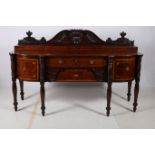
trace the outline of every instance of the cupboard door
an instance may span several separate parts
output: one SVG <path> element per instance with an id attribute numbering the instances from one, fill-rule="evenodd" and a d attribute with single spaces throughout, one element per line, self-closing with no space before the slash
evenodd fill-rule
<path id="1" fill-rule="evenodd" d="M 134 79 L 135 67 L 135 58 L 131 58 L 125 59 L 127 58 L 124 58 L 120 59 L 115 59 L 114 61 L 113 76 L 113 80 L 116 81 L 125 81 L 132 80 Z"/>
<path id="2" fill-rule="evenodd" d="M 39 79 L 39 64 L 38 59 L 32 58 L 18 58 L 17 56 L 17 75 L 20 80 L 36 81 L 40 80 Z"/>

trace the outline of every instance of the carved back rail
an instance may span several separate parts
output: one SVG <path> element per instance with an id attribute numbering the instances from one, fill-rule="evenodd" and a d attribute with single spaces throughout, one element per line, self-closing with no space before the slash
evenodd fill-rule
<path id="1" fill-rule="evenodd" d="M 97 35 L 92 32 L 88 30 L 63 30 L 57 34 L 51 39 L 50 40 L 46 40 L 44 37 L 39 40 L 33 37 L 32 36 L 33 33 L 29 31 L 26 33 L 27 35 L 28 36 L 23 39 L 18 41 L 18 45 L 106 45 L 104 46 L 109 45 L 128 46 L 134 46 L 134 41 L 130 41 L 129 39 L 125 37 L 126 35 L 126 33 L 124 32 L 120 33 L 121 37 L 116 40 L 111 40 L 113 39 L 109 38 L 105 41 L 101 40 Z"/>

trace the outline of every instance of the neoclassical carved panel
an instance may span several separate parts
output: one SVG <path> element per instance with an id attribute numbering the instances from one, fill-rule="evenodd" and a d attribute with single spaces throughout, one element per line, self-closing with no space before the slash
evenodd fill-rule
<path id="1" fill-rule="evenodd" d="M 101 40 L 97 35 L 92 32 L 87 30 L 65 30 L 60 32 L 55 36 L 55 37 L 48 41 L 47 40 L 47 44 L 75 44 L 73 45 L 80 44 L 105 44 L 105 42 Z"/>

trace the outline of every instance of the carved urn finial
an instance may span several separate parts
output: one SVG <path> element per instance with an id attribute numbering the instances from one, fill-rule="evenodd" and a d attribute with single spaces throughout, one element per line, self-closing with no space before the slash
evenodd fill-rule
<path id="1" fill-rule="evenodd" d="M 31 31 L 27 31 L 29 32 L 26 32 L 27 36 L 30 38 L 33 33 Z"/>
<path id="2" fill-rule="evenodd" d="M 120 34 L 122 38 L 125 38 L 126 34 L 125 32 L 121 32 Z"/>

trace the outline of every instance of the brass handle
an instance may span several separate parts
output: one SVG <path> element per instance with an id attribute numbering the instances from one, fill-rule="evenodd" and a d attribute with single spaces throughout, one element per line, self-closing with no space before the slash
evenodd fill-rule
<path id="1" fill-rule="evenodd" d="M 126 71 L 129 71 L 130 69 L 130 67 L 128 65 L 126 68 Z"/>
<path id="2" fill-rule="evenodd" d="M 37 62 L 32 62 L 33 65 L 37 64 L 35 63 Z"/>
<path id="3" fill-rule="evenodd" d="M 117 66 L 119 66 L 119 64 L 121 63 L 117 62 Z"/>
<path id="4" fill-rule="evenodd" d="M 26 66 L 24 64 L 23 69 L 23 71 L 26 71 Z"/>
<path id="5" fill-rule="evenodd" d="M 90 64 L 92 65 L 96 62 L 94 60 L 90 60 Z"/>
<path id="6" fill-rule="evenodd" d="M 63 64 L 63 60 L 59 60 L 58 62 L 59 64 Z"/>
<path id="7" fill-rule="evenodd" d="M 76 63 L 79 61 L 76 59 L 73 61 Z"/>
<path id="8" fill-rule="evenodd" d="M 74 74 L 73 77 L 77 77 L 75 78 L 79 77 L 79 74 Z"/>

